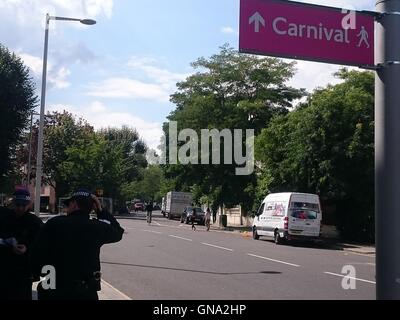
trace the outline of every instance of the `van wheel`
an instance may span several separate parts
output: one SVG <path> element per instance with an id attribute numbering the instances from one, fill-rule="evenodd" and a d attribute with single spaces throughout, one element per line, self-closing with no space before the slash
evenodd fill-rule
<path id="1" fill-rule="evenodd" d="M 170 214 L 168 214 L 168 219 L 171 220 L 172 220 L 172 215 Z"/>
<path id="2" fill-rule="evenodd" d="M 255 240 L 259 240 L 260 237 L 259 236 L 257 232 L 256 228 L 253 228 L 253 239 Z"/>
<path id="3" fill-rule="evenodd" d="M 278 232 L 276 232 L 274 238 L 275 245 L 276 244 L 278 245 L 282 243 L 282 240 Z"/>

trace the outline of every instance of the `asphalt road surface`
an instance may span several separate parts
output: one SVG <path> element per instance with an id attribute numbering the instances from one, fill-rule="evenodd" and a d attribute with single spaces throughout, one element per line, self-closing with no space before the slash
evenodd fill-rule
<path id="1" fill-rule="evenodd" d="M 150 226 L 146 223 L 145 214 L 139 214 L 134 217 L 118 219 L 126 231 L 122 242 L 102 248 L 102 268 L 104 280 L 134 300 L 267 300 L 274 299 L 285 300 L 332 299 L 336 300 L 375 299 L 375 256 L 362 255 L 333 249 L 325 245 L 307 245 L 301 244 L 276 246 L 270 239 L 254 240 L 236 233 L 212 230 L 208 233 L 203 226 L 197 226 L 197 231 L 192 231 L 191 226 L 163 218 L 157 211 Z M 344 266 L 352 266 L 356 272 L 346 279 L 343 271 Z M 351 287 L 355 283 L 355 288 L 344 290 L 343 283 Z"/>

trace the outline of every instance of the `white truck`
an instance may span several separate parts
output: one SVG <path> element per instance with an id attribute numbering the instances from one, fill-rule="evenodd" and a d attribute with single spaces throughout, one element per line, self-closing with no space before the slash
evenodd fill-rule
<path id="1" fill-rule="evenodd" d="M 185 192 L 181 192 L 171 191 L 173 192 L 169 192 L 166 196 L 165 205 L 165 212 L 169 220 L 170 219 L 171 220 L 175 218 L 181 218 L 182 213 L 186 207 L 191 206 L 192 204 L 192 194 L 190 193 Z"/>
<path id="2" fill-rule="evenodd" d="M 322 214 L 319 196 L 314 194 L 294 193 L 278 193 L 276 194 L 270 194 L 265 198 L 256 215 L 253 226 L 253 239 L 258 240 L 260 236 L 264 236 L 274 238 L 274 242 L 278 244 L 285 240 L 315 240 L 320 238 L 321 234 L 321 228 Z"/>

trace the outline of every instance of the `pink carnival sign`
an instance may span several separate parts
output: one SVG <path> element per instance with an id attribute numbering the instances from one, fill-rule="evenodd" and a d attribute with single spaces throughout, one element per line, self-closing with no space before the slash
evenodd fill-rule
<path id="1" fill-rule="evenodd" d="M 241 0 L 240 19 L 240 52 L 323 62 L 337 64 L 358 66 L 367 68 L 374 66 L 374 31 L 375 19 L 373 13 L 353 12 L 335 8 L 281 0 Z"/>

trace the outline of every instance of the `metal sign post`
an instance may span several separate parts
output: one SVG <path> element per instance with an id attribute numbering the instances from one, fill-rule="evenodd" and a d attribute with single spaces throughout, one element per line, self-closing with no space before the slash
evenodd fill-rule
<path id="1" fill-rule="evenodd" d="M 375 200 L 376 230 L 376 265 L 377 299 L 391 300 L 400 299 L 400 169 L 400 0 L 379 0 L 376 4 L 376 11 L 381 14 L 377 17 L 376 30 L 377 43 L 375 57 L 378 68 L 376 73 L 375 96 L 375 176 L 376 181 Z"/>

